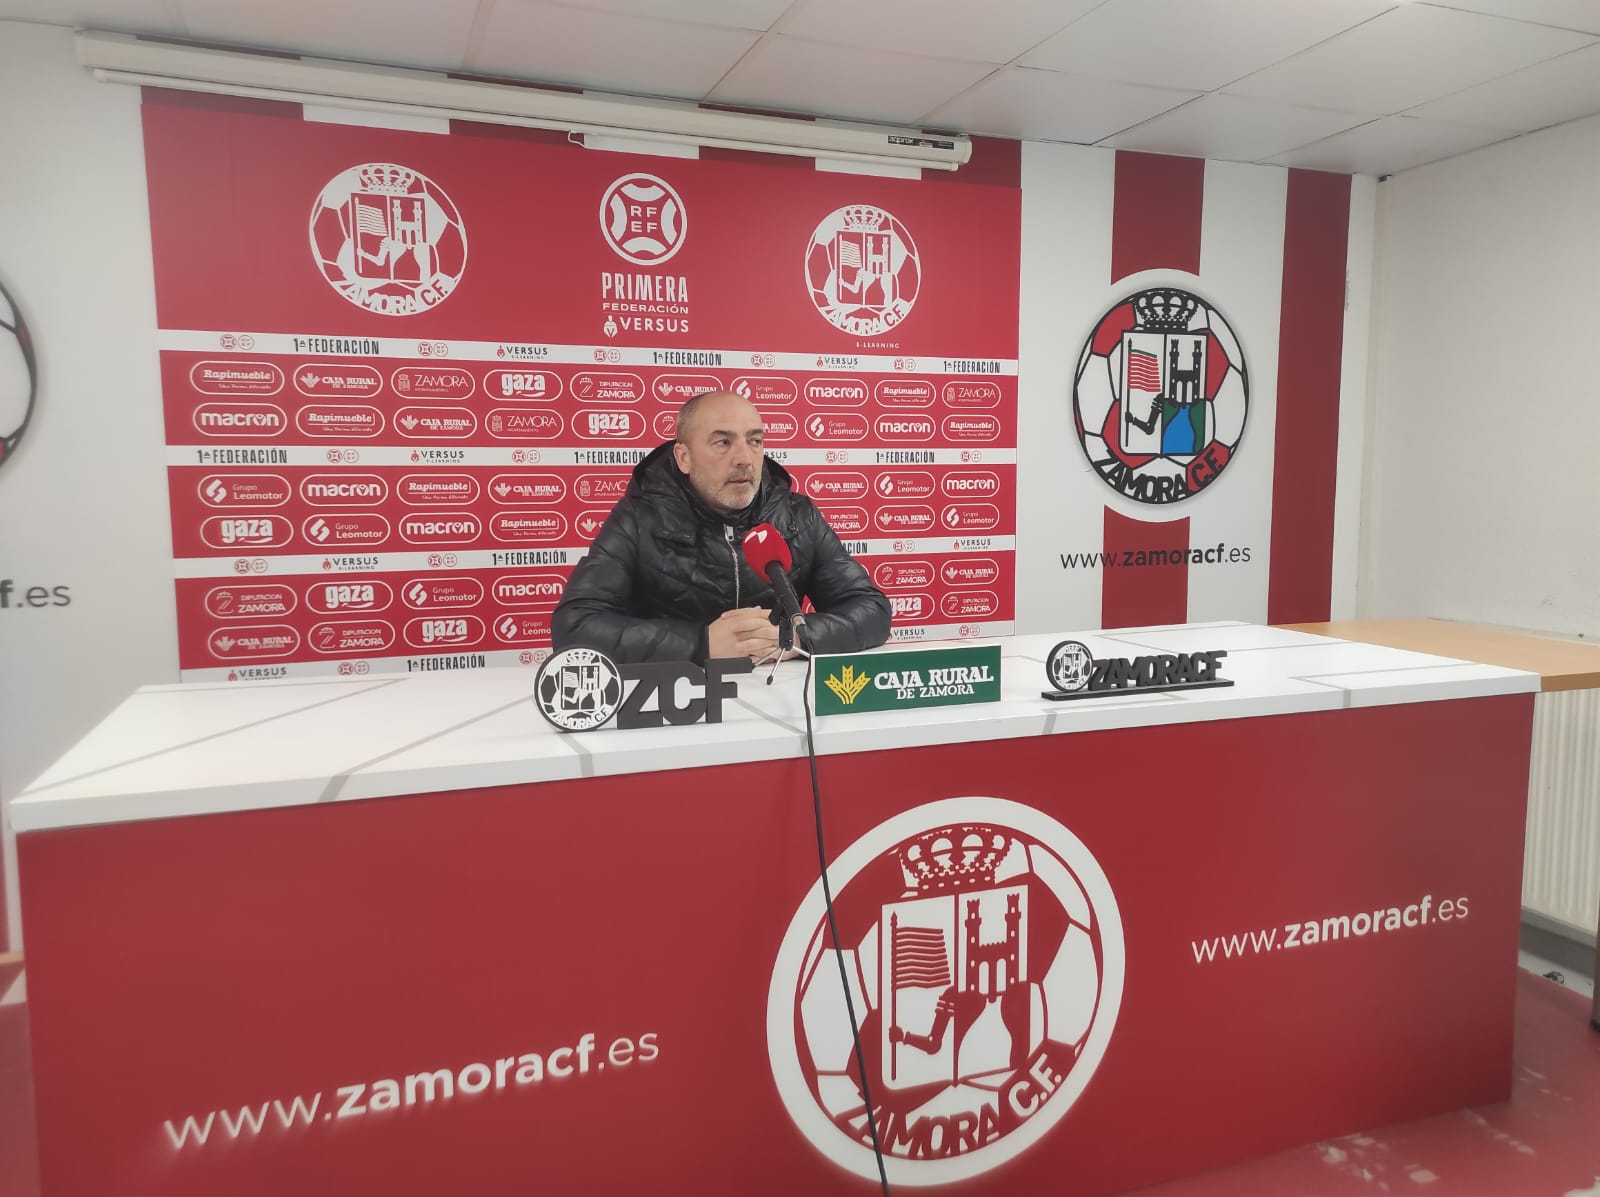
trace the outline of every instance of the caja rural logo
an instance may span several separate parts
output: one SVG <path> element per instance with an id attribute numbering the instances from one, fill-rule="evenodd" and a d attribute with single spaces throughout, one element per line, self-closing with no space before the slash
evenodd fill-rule
<path id="1" fill-rule="evenodd" d="M 889 819 L 845 849 L 831 869 L 839 930 L 887 1174 L 896 1185 L 944 1184 L 981 1174 L 1025 1152 L 1059 1123 L 1083 1093 L 1106 1051 L 1120 1009 L 1126 953 L 1118 907 L 1106 876 L 1086 846 L 1068 829 L 1032 807 L 995 797 L 959 797 L 923 805 Z M 820 879 L 798 909 L 779 948 L 767 1003 L 768 1049 L 777 1087 L 789 1115 L 808 1140 L 832 1161 L 870 1180 L 878 1176 Z"/>
<path id="2" fill-rule="evenodd" d="M 1142 503 L 1163 504 L 1187 500 L 1214 482 L 1231 461 L 1243 434 L 1248 414 L 1249 378 L 1239 339 L 1219 312 L 1202 297 L 1183 289 L 1162 287 L 1140 291 L 1119 301 L 1100 319 L 1081 352 L 1073 392 L 1077 438 L 1100 477 L 1117 492 Z"/>
<path id="3" fill-rule="evenodd" d="M 310 227 L 311 250 L 327 282 L 349 302 L 382 315 L 406 316 L 428 310 L 443 301 L 460 282 L 467 256 L 466 234 L 459 212 L 445 191 L 420 172 L 394 163 L 367 163 L 344 170 L 325 186 L 312 208 Z"/>
<path id="4" fill-rule="evenodd" d="M 889 212 L 871 205 L 861 204 L 839 208 L 823 219 L 814 230 L 805 254 L 805 274 L 811 300 L 821 315 L 839 329 L 860 337 L 876 336 L 898 325 L 909 315 L 920 291 L 921 269 L 917 248 L 907 228 Z"/>

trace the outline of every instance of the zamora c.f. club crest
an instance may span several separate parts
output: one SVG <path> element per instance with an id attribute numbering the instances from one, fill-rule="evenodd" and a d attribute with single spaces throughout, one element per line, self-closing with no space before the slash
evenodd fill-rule
<path id="1" fill-rule="evenodd" d="M 313 205 L 310 224 L 311 250 L 326 281 L 347 301 L 380 315 L 405 316 L 429 310 L 446 299 L 460 282 L 467 256 L 466 231 L 455 205 L 440 186 L 415 169 L 395 163 L 367 163 L 345 170 L 328 182 Z"/>
<path id="2" fill-rule="evenodd" d="M 946 1183 L 986 1171 L 1032 1146 L 1069 1112 L 1098 1065 L 1115 1023 L 1122 989 L 1124 950 L 1117 905 L 1101 868 L 1075 835 L 1031 807 L 994 798 L 959 798 L 928 804 L 891 819 L 853 844 L 831 868 L 839 932 L 857 1018 L 879 1137 L 891 1181 L 918 1185 Z M 819 1151 L 866 1178 L 877 1174 L 836 957 L 818 885 L 798 911 L 780 950 L 769 999 L 769 1049 L 780 1094 L 796 1123 Z"/>
<path id="3" fill-rule="evenodd" d="M 1118 493 L 1142 503 L 1167 504 L 1187 500 L 1212 484 L 1230 464 L 1242 437 L 1248 413 L 1248 371 L 1238 338 L 1222 315 L 1199 294 L 1164 286 L 1141 291 L 1123 298 L 1101 317 L 1080 353 L 1073 396 L 1077 437 L 1093 468 Z"/>

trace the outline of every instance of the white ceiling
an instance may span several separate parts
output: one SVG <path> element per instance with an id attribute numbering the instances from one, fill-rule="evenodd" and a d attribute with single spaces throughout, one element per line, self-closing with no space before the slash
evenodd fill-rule
<path id="1" fill-rule="evenodd" d="M 0 17 L 183 38 L 656 96 L 958 131 L 1385 175 L 1600 110 L 1600 0 L 675 0 L 0 0 Z"/>

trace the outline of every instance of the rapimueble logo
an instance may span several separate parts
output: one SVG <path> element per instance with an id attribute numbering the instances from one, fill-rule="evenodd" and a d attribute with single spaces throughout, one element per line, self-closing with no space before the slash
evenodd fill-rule
<path id="1" fill-rule="evenodd" d="M 995 797 L 956 797 L 926 804 L 895 816 L 857 839 L 830 867 L 844 954 L 887 1175 L 895 1185 L 941 1185 L 983 1174 L 1028 1150 L 1069 1114 L 1100 1065 L 1117 1023 L 1127 958 L 1118 905 L 1104 872 L 1086 845 L 1067 828 L 1032 807 Z M 797 909 L 775 959 L 766 1012 L 769 1056 L 779 1094 L 792 1119 L 811 1145 L 842 1167 L 869 1180 L 878 1175 L 820 879 Z"/>

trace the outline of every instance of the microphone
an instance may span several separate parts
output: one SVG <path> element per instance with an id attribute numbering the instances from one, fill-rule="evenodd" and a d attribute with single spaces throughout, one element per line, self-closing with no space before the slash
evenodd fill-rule
<path id="1" fill-rule="evenodd" d="M 772 524 L 761 524 L 751 529 L 743 539 L 743 550 L 747 561 L 755 572 L 768 578 L 774 588 L 781 619 L 797 628 L 805 625 L 800 602 L 787 573 L 792 565 L 792 557 L 788 544 Z"/>

